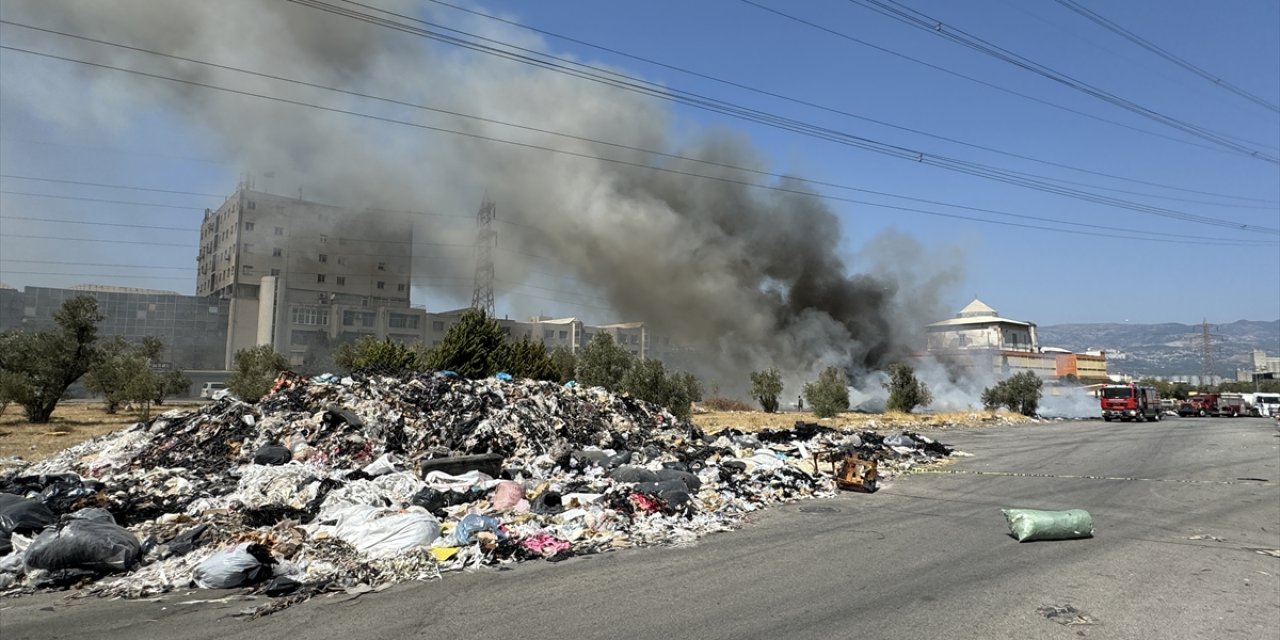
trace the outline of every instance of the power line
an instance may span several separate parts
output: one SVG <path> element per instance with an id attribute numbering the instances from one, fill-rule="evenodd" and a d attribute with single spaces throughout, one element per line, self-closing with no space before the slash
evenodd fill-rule
<path id="1" fill-rule="evenodd" d="M 1107 232 L 1106 237 L 1120 239 L 1181 244 L 1222 244 L 1238 246 L 1277 246 L 1275 241 L 1249 239 L 1236 239 L 1221 237 L 1207 237 L 1200 235 L 1176 234 L 1085 223 L 1075 223 L 1048 220 L 1053 223 L 1089 228 Z M 863 204 L 913 213 L 969 220 L 977 220 L 997 224 L 1098 237 L 1099 233 L 979 219 L 957 215 L 885 204 L 857 202 Z M 376 244 L 404 244 L 416 246 L 436 246 L 474 249 L 474 245 L 461 243 L 425 243 L 412 240 L 375 240 L 342 236 L 329 236 L 333 238 Z M 193 229 L 181 229 L 169 227 L 152 227 L 148 225 L 114 223 L 91 221 L 57 220 L 62 223 L 85 225 L 167 229 L 197 231 Z M 519 255 L 558 261 L 554 258 L 498 247 L 496 249 Z M 3 218 L 30 219 L 41 221 L 52 221 L 41 219 L 7 215 Z M 1010 215 L 1037 220 L 1049 219 L 1005 213 Z M 333 255 L 378 255 L 337 252 Z M 1120 235 L 1116 232 L 1140 234 L 1136 236 Z M 1150 236 L 1165 236 L 1184 240 L 1158 238 Z"/>
<path id="2" fill-rule="evenodd" d="M 855 37 L 801 17 L 772 8 L 751 0 L 739 0 L 743 3 L 764 11 L 899 58 L 1006 93 L 1027 99 L 1051 107 L 1141 133 L 1200 148 L 1238 155 L 1236 151 L 1203 144 L 1122 123 L 1022 93 L 970 76 L 966 75 Z"/>
<path id="3" fill-rule="evenodd" d="M 1280 106 L 1231 83 L 1141 37 L 1125 28 L 1072 0 L 1054 0 L 1059 4 L 1112 32 L 1170 62 L 1208 81 L 1215 86 L 1240 96 L 1273 112 L 1280 113 Z"/>
<path id="4" fill-rule="evenodd" d="M 635 162 L 521 142 L 342 109 L 151 73 L 3 45 L 1 48 L 93 67 L 114 70 L 141 76 L 320 110 L 508 145 L 669 173 L 837 201 L 969 220 L 983 223 L 1049 230 L 1057 229 L 939 213 L 862 201 L 808 191 L 701 174 Z M 1029 174 L 1003 173 L 998 169 L 943 157 L 919 155 L 915 160 L 973 175 L 980 176 L 1041 191 L 1175 219 L 1252 232 L 1280 233 L 1280 229 L 1269 228 L 1141 204 L 1057 186 L 1024 176 Z M 627 147 L 638 151 L 709 164 L 720 164 L 639 148 Z M 914 198 L 870 191 L 842 185 L 834 185 L 840 188 L 908 199 Z M 757 174 L 780 175 L 729 165 L 721 165 Z M 588 141 L 609 146 L 622 147 L 626 146 L 583 138 Z M 1051 221 L 1060 224 L 1077 224 L 1063 221 Z M 507 125 L 522 128 L 531 128 L 520 125 Z"/>
<path id="5" fill-rule="evenodd" d="M 201 211 L 206 209 L 202 207 L 196 207 L 172 205 L 131 201 L 123 201 L 107 199 L 62 195 L 47 194 L 4 190 L 0 190 L 0 194 L 8 195 L 69 200 L 147 207 Z"/>
<path id="6" fill-rule="evenodd" d="M 220 198 L 226 198 L 224 194 L 214 194 L 163 189 L 125 185 L 92 182 L 64 179 L 57 179 L 4 173 L 0 173 L 0 178 L 5 178 L 44 182 L 98 187 L 181 195 Z M 0 24 L 8 21 L 0 20 Z"/>
<path id="7" fill-rule="evenodd" d="M 1251 147 L 1234 142 L 1223 135 L 1143 106 L 1041 64 L 954 27 L 949 26 L 932 17 L 891 0 L 847 0 L 853 3 L 923 31 L 934 34 L 976 51 L 1026 70 L 1067 87 L 1162 124 L 1253 158 L 1280 165 L 1280 158 L 1273 157 Z"/>
<path id="8" fill-rule="evenodd" d="M 740 83 L 583 40 L 523 24 L 440 0 L 427 0 L 436 4 L 526 30 L 659 67 L 755 93 L 863 121 L 1001 155 L 1107 178 L 1117 179 L 1169 189 L 1235 199 L 1243 199 L 1236 196 L 1199 191 L 1124 177 L 1006 151 L 863 116 L 844 110 Z M 856 42 L 985 85 L 1050 106 L 1177 142 L 1189 144 L 1186 140 L 1141 129 L 1074 110 L 1055 103 L 1005 89 L 965 75 L 956 73 L 912 57 L 896 53 L 857 39 L 849 38 Z M 802 20 L 745 0 L 750 5 L 809 24 Z M 390 15 L 401 16 L 388 11 L 377 9 Z M 1150 194 L 1138 194 L 1164 198 L 1169 197 Z M 415 18 L 400 16 L 416 21 L 423 22 Z M 345 0 L 352 4 L 367 6 Z M 1217 148 L 1193 145 L 1202 148 Z"/>

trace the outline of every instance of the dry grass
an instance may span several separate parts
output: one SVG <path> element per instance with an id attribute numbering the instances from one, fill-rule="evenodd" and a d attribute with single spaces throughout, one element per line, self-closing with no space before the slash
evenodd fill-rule
<path id="1" fill-rule="evenodd" d="M 782 429 L 793 427 L 797 421 L 814 422 L 833 427 L 851 427 L 863 430 L 884 431 L 925 431 L 986 426 L 998 423 L 1021 423 L 1029 420 L 1022 416 L 1003 412 L 971 411 L 930 414 L 906 414 L 898 412 L 889 412 L 881 414 L 844 413 L 834 418 L 820 419 L 810 412 L 788 412 L 769 414 L 759 411 L 695 411 L 691 422 L 710 434 L 731 427 L 748 432 L 771 428 Z"/>
<path id="2" fill-rule="evenodd" d="M 62 402 L 57 406 L 49 424 L 34 424 L 26 421 L 21 407 L 11 403 L 0 418 L 0 458 L 17 456 L 30 461 L 38 461 L 52 454 L 91 438 L 118 430 L 140 420 L 142 413 L 121 411 L 113 415 L 108 415 L 100 402 Z M 158 408 L 153 407 L 152 415 L 185 404 L 172 402 Z"/>

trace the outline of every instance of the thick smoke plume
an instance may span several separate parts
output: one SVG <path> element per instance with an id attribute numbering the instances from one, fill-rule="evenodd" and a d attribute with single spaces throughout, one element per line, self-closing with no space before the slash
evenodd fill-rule
<path id="1" fill-rule="evenodd" d="M 78 68 L 61 61 L 23 59 L 24 77 L 7 80 L 31 87 L 29 109 L 68 127 L 126 127 L 133 117 L 173 118 L 213 139 L 242 172 L 275 172 L 274 191 L 287 194 L 304 187 L 308 198 L 350 206 L 407 209 L 454 216 L 474 212 L 483 194 L 499 204 L 499 294 L 514 314 L 559 311 L 583 299 L 556 292 L 537 304 L 503 295 L 503 289 L 551 271 L 559 290 L 581 290 L 600 297 L 596 320 L 643 320 L 656 332 L 693 347 L 694 357 L 678 364 L 740 393 L 750 370 L 774 365 L 788 374 L 788 392 L 825 365 L 870 371 L 916 347 L 922 323 L 941 317 L 936 293 L 958 277 L 957 256 L 929 256 L 908 236 L 891 234 L 873 239 L 855 256 L 841 250 L 841 223 L 822 199 L 750 187 L 764 178 L 722 165 L 773 170 L 742 134 L 727 130 L 700 130 L 676 119 L 663 101 L 452 47 L 288 1 L 158 2 L 148 0 L 10 1 L 2 6 L 6 19 L 181 56 L 488 118 L 484 123 L 5 26 L 5 37 L 12 44 L 171 77 L 618 161 L 612 162 L 514 146 L 99 69 Z M 419 247 L 413 281 L 421 294 L 450 279 L 465 286 L 472 267 L 467 252 L 434 254 Z M 474 229 L 454 218 L 424 216 L 415 242 L 454 247 L 472 242 Z M 465 29 L 526 47 L 546 49 L 546 44 L 510 29 L 472 22 Z M 433 7 L 379 0 L 386 9 L 431 20 Z M 710 165 L 596 144 L 586 138 L 719 163 Z M 577 136 L 570 139 L 503 126 L 497 120 Z M 92 118 L 60 106 L 92 104 Z M 800 179 L 773 184 L 806 191 Z"/>

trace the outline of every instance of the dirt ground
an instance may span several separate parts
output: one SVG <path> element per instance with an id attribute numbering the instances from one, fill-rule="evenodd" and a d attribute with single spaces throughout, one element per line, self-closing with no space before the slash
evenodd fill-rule
<path id="1" fill-rule="evenodd" d="M 881 414 L 857 413 L 843 413 L 833 418 L 821 419 L 811 412 L 785 412 L 769 414 L 759 411 L 699 411 L 696 407 L 691 421 L 710 434 L 730 427 L 745 431 L 756 431 L 769 428 L 792 428 L 797 421 L 812 422 L 832 427 L 851 427 L 862 430 L 881 431 L 936 431 L 950 429 L 990 426 L 994 424 L 1020 424 L 1030 420 L 1022 416 L 1005 412 L 970 411 L 929 414 L 906 414 L 898 412 L 889 412 Z"/>
<path id="2" fill-rule="evenodd" d="M 121 429 L 140 420 L 141 412 L 127 412 L 122 410 L 113 415 L 107 414 L 101 402 L 70 401 L 59 403 L 49 424 L 34 424 L 27 422 L 20 406 L 10 404 L 0 418 L 0 458 L 19 457 L 31 461 L 38 461 L 54 453 L 93 437 Z M 152 415 L 177 407 L 194 406 L 187 403 L 167 403 L 162 407 L 152 407 Z"/>

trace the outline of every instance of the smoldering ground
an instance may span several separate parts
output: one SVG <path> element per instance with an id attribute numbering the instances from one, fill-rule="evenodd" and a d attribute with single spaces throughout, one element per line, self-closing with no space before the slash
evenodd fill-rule
<path id="1" fill-rule="evenodd" d="M 744 393 L 748 371 L 774 366 L 785 372 L 789 394 L 827 365 L 869 372 L 919 347 L 922 326 L 946 313 L 937 303 L 940 292 L 960 278 L 962 258 L 956 251 L 928 252 L 903 233 L 860 239 L 822 199 L 796 192 L 812 191 L 801 179 L 773 180 L 747 170 L 778 171 L 741 133 L 726 129 L 702 130 L 677 119 L 663 100 L 453 47 L 319 8 L 327 3 L 247 0 L 213 3 L 157 3 L 146 0 L 12 0 L 3 4 L 4 19 L 178 56 L 168 58 L 5 25 L 5 39 L 16 46 L 142 71 L 168 80 L 46 59 L 23 60 L 5 82 L 31 91 L 8 91 L 10 105 L 68 127 L 126 130 L 140 118 L 175 118 L 218 149 L 241 172 L 272 171 L 280 193 L 304 187 L 309 198 L 352 207 L 425 211 L 414 244 L 457 248 L 474 241 L 474 228 L 437 215 L 474 212 L 483 193 L 499 204 L 499 294 L 516 317 L 535 311 L 533 304 L 501 296 L 546 270 L 563 279 L 557 288 L 599 295 L 593 319 L 643 320 L 655 334 L 689 348 L 672 362 L 729 392 Z M 457 288 L 440 293 L 436 283 L 465 283 L 473 271 L 469 252 L 418 248 L 413 276 L 419 295 L 458 296 Z M 549 46 L 516 30 L 469 19 L 462 29 L 541 51 Z M 193 61 L 205 61 L 397 101 L 390 103 L 212 67 Z M 433 21 L 438 8 L 405 0 L 377 4 L 404 16 Z M 582 298 L 551 292 L 535 310 L 555 309 Z M 417 28 L 424 24 L 349 6 L 348 10 Z M 852 256 L 841 247 L 846 236 L 866 244 Z M 407 106 L 418 105 L 484 118 L 461 117 Z M 573 136 L 558 136 L 499 123 L 515 124 Z M 228 93 L 189 83 L 214 85 L 242 92 Z M 662 157 L 636 149 L 654 150 L 688 159 Z M 767 183 L 790 192 L 748 186 Z"/>

